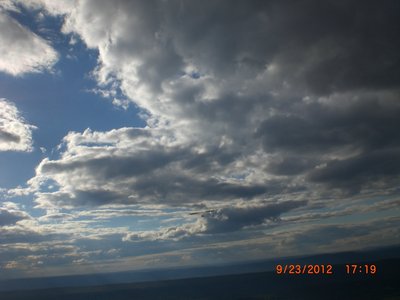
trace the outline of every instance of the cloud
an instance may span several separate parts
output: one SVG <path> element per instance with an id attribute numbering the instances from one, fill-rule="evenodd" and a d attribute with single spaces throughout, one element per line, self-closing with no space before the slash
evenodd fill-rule
<path id="1" fill-rule="evenodd" d="M 158 231 L 131 232 L 124 237 L 124 241 L 135 241 L 143 239 L 160 240 L 179 239 L 191 236 L 208 234 L 230 233 L 248 228 L 256 228 L 260 226 L 265 225 L 269 222 L 272 223 L 279 221 L 281 215 L 295 209 L 306 205 L 307 201 L 285 201 L 277 203 L 248 203 L 244 202 L 239 205 L 222 207 L 217 209 L 210 209 L 201 213 L 201 217 L 192 223 L 186 223 L 182 225 L 164 228 Z"/>
<path id="2" fill-rule="evenodd" d="M 396 181 L 399 179 L 400 169 L 400 160 L 399 149 L 389 149 L 391 150 L 386 150 L 371 152 L 354 156 L 347 159 L 337 160 L 335 159 L 328 162 L 325 166 L 315 170 L 309 174 L 309 179 L 315 182 L 326 183 L 333 187 L 345 187 L 357 193 L 361 187 L 366 185 L 370 188 L 382 186 L 394 186 Z"/>
<path id="3" fill-rule="evenodd" d="M 372 219 L 367 222 L 358 222 L 346 224 L 313 225 L 304 227 L 299 230 L 295 230 L 284 235 L 282 242 L 283 247 L 296 247 L 299 251 L 322 252 L 326 252 L 331 253 L 333 247 L 339 251 L 347 251 L 351 249 L 359 249 L 361 244 L 364 247 L 381 247 L 384 245 L 393 245 L 399 234 L 398 224 L 400 219 L 396 216 L 382 219 Z"/>
<path id="4" fill-rule="evenodd" d="M 112 95 L 116 88 L 141 108 L 147 125 L 145 129 L 123 128 L 106 132 L 71 132 L 64 139 L 60 158 L 55 160 L 43 159 L 30 183 L 36 190 L 36 202 L 41 206 L 93 206 L 113 204 L 133 204 L 194 205 L 203 201 L 266 200 L 279 195 L 288 201 L 294 192 L 298 200 L 322 198 L 334 188 L 341 194 L 393 189 L 400 172 L 397 166 L 400 136 L 397 130 L 399 123 L 398 86 L 399 44 L 395 38 L 398 2 L 390 1 L 378 7 L 368 0 L 361 8 L 354 0 L 345 4 L 304 0 L 295 3 L 278 1 L 235 3 L 224 1 L 202 3 L 121 1 L 77 1 L 74 8 L 65 4 L 54 7 L 47 1 L 35 1 L 31 6 L 44 9 L 52 15 L 63 15 L 63 32 L 81 38 L 89 48 L 99 50 L 98 65 L 93 73 L 101 89 Z M 57 182 L 57 190 L 51 191 L 39 188 L 38 182 L 45 184 L 46 180 Z"/>
<path id="5" fill-rule="evenodd" d="M 5 226 L 0 228 L 0 234 L 1 232 L 0 240 L 0 244 L 30 243 L 32 244 L 39 243 L 44 241 L 48 241 L 54 239 L 57 235 L 52 235 L 44 234 L 35 230 L 29 229 L 25 227 L 21 226 L 11 226 L 9 227 Z"/>
<path id="6" fill-rule="evenodd" d="M 31 217 L 25 212 L 20 210 L 18 206 L 18 205 L 15 204 L 11 202 L 3 202 L 1 206 L 0 207 L 0 227 L 3 226 L 15 225 L 17 222 L 25 219 L 29 219 Z"/>
<path id="7" fill-rule="evenodd" d="M 206 222 L 206 233 L 228 232 L 242 229 L 246 227 L 261 225 L 268 220 L 277 221 L 280 217 L 280 215 L 302 206 L 306 206 L 306 201 L 286 201 L 278 203 L 239 207 L 227 207 L 204 215 Z"/>
<path id="8" fill-rule="evenodd" d="M 197 153 L 197 148 L 177 142 L 170 130 L 164 130 L 132 128 L 122 128 L 106 132 L 93 132 L 88 130 L 83 133 L 71 133 L 64 138 L 65 151 L 59 160 L 52 160 L 44 159 L 36 170 L 36 177 L 30 180 L 31 186 L 37 189 L 37 201 L 41 206 L 54 205 L 76 206 L 85 205 L 103 205 L 115 203 L 126 204 L 140 203 L 144 204 L 189 205 L 205 200 L 223 200 L 227 197 L 234 199 L 250 199 L 268 193 L 276 193 L 281 189 L 276 181 L 262 184 L 236 181 L 212 176 L 212 172 L 224 172 L 224 166 L 232 162 L 230 155 L 213 150 L 209 152 Z M 53 185 L 54 181 L 59 189 L 52 191 L 41 192 L 41 186 Z"/>
<path id="9" fill-rule="evenodd" d="M 0 22 L 1 26 L 0 35 L 0 55 L 2 58 L 0 62 L 0 71 L 16 76 L 22 75 L 26 73 L 33 73 L 42 72 L 46 70 L 50 70 L 57 60 L 58 56 L 55 50 L 50 46 L 48 42 L 23 26 L 10 16 L 0 7 Z"/>
<path id="10" fill-rule="evenodd" d="M 27 124 L 22 117 L 15 104 L 3 98 L 0 98 L 0 151 L 32 151 L 32 129 L 36 128 L 35 126 Z"/>
<path id="11" fill-rule="evenodd" d="M 400 112 L 398 104 L 393 101 L 397 92 L 357 92 L 357 95 L 346 93 L 338 95 L 333 95 L 328 98 L 320 98 L 319 102 L 303 104 L 287 109 L 285 114 L 276 115 L 263 121 L 257 130 L 255 136 L 261 140 L 264 151 L 272 154 L 272 158 L 265 170 L 273 175 L 305 175 L 305 179 L 311 183 L 316 182 L 325 184 L 330 188 L 335 187 L 349 191 L 358 192 L 378 182 L 381 188 L 393 186 L 393 181 L 399 176 L 400 171 L 397 166 L 400 137 L 395 128 L 399 126 L 396 115 Z"/>
<path id="12" fill-rule="evenodd" d="M 26 242 L 21 241 L 15 244 L 0 245 L 0 252 L 2 256 L 2 260 L 0 264 L 2 271 L 0 278 L 4 280 L 8 279 L 21 277 L 21 273 L 27 275 L 45 271 L 47 275 L 56 275 L 46 271 L 49 266 L 53 266 L 60 267 L 60 265 L 74 265 L 73 261 L 82 257 L 78 253 L 79 247 L 69 244 L 65 241 L 42 241 L 39 243 L 30 241 Z M 49 253 L 49 249 L 51 249 L 51 253 Z"/>

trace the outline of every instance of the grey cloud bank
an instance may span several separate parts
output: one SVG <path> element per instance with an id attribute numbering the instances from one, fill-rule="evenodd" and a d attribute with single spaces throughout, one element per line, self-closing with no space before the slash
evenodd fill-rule
<path id="1" fill-rule="evenodd" d="M 396 12 L 397 2 L 389 1 L 383 6 L 369 0 L 359 7 L 355 2 L 277 1 L 250 1 L 245 3 L 220 1 L 214 3 L 117 1 L 113 2 L 81 1 L 74 10 L 65 9 L 64 32 L 78 34 L 89 47 L 99 50 L 99 64 L 96 73 L 100 86 L 113 89 L 116 85 L 134 102 L 146 112 L 148 128 L 145 135 L 128 137 L 124 132 L 136 130 L 130 128 L 113 131 L 116 140 L 105 146 L 109 133 L 95 133 L 98 145 L 91 147 L 89 135 L 73 133 L 82 143 L 73 143 L 66 137 L 67 150 L 58 161 L 43 160 L 36 176 L 51 178 L 59 184 L 64 201 L 55 200 L 59 194 L 39 194 L 38 203 L 45 197 L 47 202 L 70 202 L 71 206 L 85 203 L 97 204 L 147 202 L 184 204 L 202 200 L 263 199 L 272 194 L 286 194 L 292 192 L 335 188 L 344 193 L 360 193 L 371 188 L 383 189 L 392 187 L 399 174 L 397 153 L 399 149 L 398 116 L 399 111 L 397 66 L 399 45 L 394 36 L 399 29 Z"/>

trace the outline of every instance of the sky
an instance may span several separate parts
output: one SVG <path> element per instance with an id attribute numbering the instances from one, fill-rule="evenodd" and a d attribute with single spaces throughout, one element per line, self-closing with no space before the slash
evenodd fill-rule
<path id="1" fill-rule="evenodd" d="M 288 256 L 355 250 L 399 244 L 400 240 L 400 54 L 400 2 L 395 0 L 379 1 L 321 1 L 315 0 L 219 1 L 25 0 L 0 0 L 0 279 L 233 263 Z"/>

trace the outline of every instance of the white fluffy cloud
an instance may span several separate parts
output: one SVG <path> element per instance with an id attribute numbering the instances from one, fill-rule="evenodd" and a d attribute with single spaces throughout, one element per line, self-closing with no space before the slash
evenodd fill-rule
<path id="1" fill-rule="evenodd" d="M 48 42 L 23 26 L 5 12 L 0 5 L 0 71 L 16 76 L 22 75 L 26 73 L 39 72 L 46 70 L 50 70 L 51 68 L 57 60 L 58 56 L 56 52 Z"/>
<path id="2" fill-rule="evenodd" d="M 0 98 L 0 151 L 32 151 L 32 130 L 35 126 L 28 124 L 23 118 L 14 103 L 11 102 L 3 98 Z"/>

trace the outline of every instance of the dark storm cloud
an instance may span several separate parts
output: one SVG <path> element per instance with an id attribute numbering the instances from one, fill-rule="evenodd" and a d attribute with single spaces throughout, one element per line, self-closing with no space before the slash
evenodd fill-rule
<path id="1" fill-rule="evenodd" d="M 318 11 L 315 13 L 320 14 L 316 28 L 323 31 L 326 27 L 331 39 L 327 41 L 327 46 L 320 49 L 329 53 L 324 60 L 310 68 L 305 75 L 307 84 L 317 92 L 327 93 L 339 90 L 362 89 L 377 89 L 396 88 L 399 84 L 400 61 L 397 53 L 400 47 L 399 40 L 394 37 L 400 32 L 400 25 L 398 21 L 400 5 L 396 0 L 378 4 L 376 1 L 367 1 L 360 5 L 355 1 L 338 3 L 332 0 L 331 7 L 326 7 L 322 14 Z M 329 51 L 331 47 L 335 48 L 333 53 Z"/>
<path id="2" fill-rule="evenodd" d="M 342 160 L 332 160 L 327 163 L 325 167 L 314 170 L 310 173 L 308 178 L 312 181 L 321 183 L 325 183 L 332 187 L 344 187 L 356 192 L 364 185 L 371 187 L 375 185 L 391 186 L 396 184 L 395 182 L 399 180 L 400 174 L 400 153 L 399 149 L 394 149 L 392 150 L 386 150 L 370 152 L 346 159 Z"/>
<path id="3" fill-rule="evenodd" d="M 307 177 L 311 182 L 324 183 L 331 187 L 351 188 L 355 192 L 378 181 L 385 186 L 390 186 L 400 174 L 399 162 L 400 140 L 400 134 L 397 128 L 400 128 L 400 106 L 395 102 L 386 100 L 385 96 L 364 95 L 360 93 L 357 100 L 346 99 L 346 95 L 328 107 L 320 104 L 307 104 L 288 111 L 290 115 L 279 115 L 265 120 L 257 131 L 256 136 L 261 137 L 264 150 L 269 153 L 275 153 L 274 159 L 266 169 L 270 173 L 278 175 L 287 175 L 309 173 Z M 346 158 L 335 158 L 334 152 L 342 151 L 349 153 Z M 318 164 L 323 167 L 315 168 Z M 387 99 L 391 100 L 390 94 Z"/>
<path id="4" fill-rule="evenodd" d="M 215 3 L 178 3 L 166 6 L 170 10 L 168 22 L 175 34 L 173 40 L 178 52 L 183 53 L 198 49 L 190 58 L 201 67 L 205 74 L 211 72 L 219 76 L 225 76 L 237 71 L 240 65 L 244 65 L 255 74 L 267 64 L 275 60 L 281 67 L 281 77 L 293 83 L 301 83 L 316 93 L 328 94 L 335 91 L 363 88 L 374 89 L 398 87 L 399 82 L 400 62 L 398 54 L 400 44 L 397 38 L 400 28 L 398 17 L 400 6 L 397 1 L 386 1 L 378 4 L 374 1 L 365 1 L 360 6 L 358 1 L 305 1 L 249 1 L 243 2 L 219 1 Z M 185 28 L 178 28 L 184 24 Z"/>
<path id="5" fill-rule="evenodd" d="M 196 179 L 183 175 L 176 175 L 180 171 L 166 170 L 162 172 L 158 172 L 146 175 L 142 174 L 138 177 L 130 177 L 134 182 L 129 185 L 124 185 L 122 190 L 118 190 L 118 186 L 108 189 L 97 186 L 90 186 L 86 184 L 84 189 L 75 188 L 72 192 L 42 193 L 37 193 L 39 203 L 51 203 L 62 206 L 79 206 L 83 205 L 88 206 L 94 206 L 105 205 L 115 203 L 123 204 L 142 203 L 154 203 L 172 205 L 191 205 L 199 201 L 210 200 L 225 201 L 227 198 L 232 199 L 249 199 L 266 194 L 274 195 L 280 192 L 284 187 L 280 184 L 273 182 L 266 183 L 262 185 L 247 185 L 221 182 L 214 179 Z"/>
<path id="6" fill-rule="evenodd" d="M 101 187 L 93 188 L 92 189 L 88 188 L 86 190 L 76 189 L 72 192 L 43 193 L 37 193 L 38 198 L 37 203 L 45 203 L 45 205 L 55 205 L 60 207 L 65 206 L 69 207 L 72 206 L 97 206 L 106 205 L 112 203 L 127 203 L 128 195 L 105 189 Z"/>
<path id="7" fill-rule="evenodd" d="M 204 233 L 215 233 L 236 231 L 249 226 L 255 226 L 263 224 L 267 220 L 276 221 L 282 214 L 306 205 L 307 201 L 288 201 L 280 203 L 270 204 L 260 206 L 236 207 L 228 207 L 210 212 L 204 214 L 205 224 L 206 228 Z"/>
<path id="8" fill-rule="evenodd" d="M 329 94 L 333 92 L 356 89 L 378 89 L 398 87 L 399 83 L 399 66 L 400 62 L 398 52 L 400 44 L 396 37 L 400 30 L 398 19 L 400 7 L 398 1 L 389 1 L 379 4 L 375 1 L 364 1 L 361 6 L 358 1 L 272 1 L 267 4 L 266 14 L 271 20 L 269 35 L 281 37 L 275 43 L 279 46 L 275 52 L 287 73 L 282 75 L 290 76 L 294 82 L 299 81 L 317 94 Z M 293 71 L 293 77 L 289 72 Z"/>
<path id="9" fill-rule="evenodd" d="M 297 152 L 323 152 L 349 146 L 358 147 L 366 151 L 387 147 L 396 147 L 400 145 L 400 135 L 397 129 L 400 125 L 399 117 L 400 107 L 398 103 L 394 102 L 389 98 L 386 103 L 385 95 L 377 96 L 360 93 L 354 101 L 354 95 L 344 95 L 328 106 L 321 104 L 297 104 L 287 109 L 286 114 L 274 116 L 264 121 L 258 129 L 256 135 L 262 137 L 264 149 L 268 152 L 282 151 Z"/>
<path id="10" fill-rule="evenodd" d="M 315 120 L 304 119 L 296 116 L 275 116 L 263 122 L 256 135 L 260 135 L 263 139 L 264 149 L 268 152 L 273 152 L 281 150 L 296 152 L 307 152 L 314 151 L 321 152 L 334 146 L 338 146 L 349 143 L 352 140 L 346 140 L 348 136 L 343 136 L 342 132 L 335 130 L 325 130 L 314 123 Z"/>
<path id="11" fill-rule="evenodd" d="M 201 173 L 206 172 L 211 169 L 212 169 L 214 164 L 221 167 L 228 165 L 236 159 L 240 152 L 235 152 L 224 149 L 226 151 L 221 151 L 221 149 L 216 147 L 212 147 L 207 153 L 203 153 L 195 155 L 188 157 L 186 161 L 182 162 L 182 168 L 190 170 L 194 170 Z"/>
<path id="12" fill-rule="evenodd" d="M 142 153 L 135 153 L 135 155 L 131 157 L 127 156 L 115 156 L 111 155 L 104 157 L 83 159 L 67 163 L 49 162 L 44 165 L 42 169 L 43 173 L 74 172 L 88 172 L 102 176 L 105 180 L 109 180 L 121 177 L 121 178 L 139 175 L 144 175 L 154 170 L 165 166 L 169 163 L 177 159 L 182 154 L 179 150 L 169 153 L 166 151 L 155 151 L 155 149 L 150 150 Z"/>
<path id="13" fill-rule="evenodd" d="M 247 185 L 221 182 L 215 179 L 206 179 L 202 180 L 182 175 L 178 176 L 172 173 L 164 173 L 150 177 L 143 176 L 133 185 L 133 189 L 139 193 L 139 199 L 150 199 L 155 202 L 164 202 L 172 204 L 195 203 L 202 200 L 218 200 L 222 201 L 226 199 L 235 199 L 239 198 L 250 199 L 268 192 L 274 192 L 278 189 L 276 183 L 261 185 Z"/>
<path id="14" fill-rule="evenodd" d="M 201 73 L 206 74 L 210 73 L 217 76 L 225 76 L 237 71 L 238 64 L 244 64 L 252 76 L 256 72 L 262 70 L 263 66 L 277 49 L 274 44 L 257 39 L 268 34 L 268 21 L 263 11 L 269 3 L 259 1 L 254 1 L 250 3 L 232 2 L 226 1 L 208 2 L 208 4 L 183 2 L 176 1 L 170 6 L 166 6 L 167 23 L 171 31 L 175 33 L 173 41 L 178 53 L 189 56 L 195 65 L 200 66 Z M 185 24 L 185 29 L 179 27 Z M 256 39 L 258 44 L 254 44 Z M 194 48 L 198 51 L 193 52 Z"/>
<path id="15" fill-rule="evenodd" d="M 317 164 L 317 160 L 315 158 L 300 156 L 302 155 L 296 155 L 290 155 L 282 156 L 278 155 L 273 158 L 271 162 L 267 165 L 265 169 L 266 171 L 276 175 L 295 175 L 300 174 L 308 170 L 313 167 Z"/>

